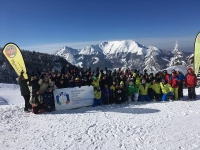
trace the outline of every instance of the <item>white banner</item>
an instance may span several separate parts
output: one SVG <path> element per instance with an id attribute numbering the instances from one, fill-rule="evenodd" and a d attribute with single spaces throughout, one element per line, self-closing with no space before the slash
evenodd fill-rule
<path id="1" fill-rule="evenodd" d="M 54 90 L 54 94 L 55 104 L 56 110 L 63 110 L 76 108 L 85 106 L 89 106 L 93 104 L 94 94 L 93 86 L 82 86 L 79 88 L 80 87 L 68 88 L 56 89 Z"/>

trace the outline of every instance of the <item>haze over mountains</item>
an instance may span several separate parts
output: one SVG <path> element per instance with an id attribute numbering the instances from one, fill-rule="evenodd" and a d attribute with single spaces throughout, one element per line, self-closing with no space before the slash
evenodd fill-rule
<path id="1" fill-rule="evenodd" d="M 61 49 L 55 52 L 55 55 L 61 56 L 63 57 L 72 64 L 77 66 L 79 67 L 86 68 L 90 67 L 94 68 L 98 67 L 102 68 L 107 67 L 111 69 L 116 68 L 127 68 L 127 67 L 132 69 L 136 68 L 141 69 L 145 66 L 143 66 L 144 59 L 148 51 L 152 48 L 156 51 L 156 57 L 162 69 L 162 68 L 166 68 L 166 66 L 170 60 L 170 59 L 174 55 L 170 52 L 172 51 L 163 50 L 153 46 L 145 46 L 137 42 L 130 40 L 125 40 L 121 41 L 111 41 L 105 42 L 95 45 L 86 46 L 85 48 L 78 50 L 80 49 L 74 49 L 70 47 L 65 46 Z M 191 54 L 191 52 L 183 52 L 183 57 L 185 60 L 187 56 Z"/>

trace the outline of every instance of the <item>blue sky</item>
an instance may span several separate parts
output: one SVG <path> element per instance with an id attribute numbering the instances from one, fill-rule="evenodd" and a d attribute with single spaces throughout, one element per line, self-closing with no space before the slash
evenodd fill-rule
<path id="1" fill-rule="evenodd" d="M 180 50 L 189 51 L 193 51 L 195 37 L 200 30 L 200 8 L 199 10 L 200 0 L 0 0 L 1 9 L 0 10 L 0 47 L 2 47 L 9 42 L 14 42 L 22 49 L 33 50 L 43 52 L 53 52 L 59 49 L 63 46 L 69 46 L 73 48 L 83 48 L 87 45 L 97 44 L 104 41 L 123 40 L 134 40 L 146 46 L 151 45 L 168 50 L 172 50 L 177 39 Z"/>

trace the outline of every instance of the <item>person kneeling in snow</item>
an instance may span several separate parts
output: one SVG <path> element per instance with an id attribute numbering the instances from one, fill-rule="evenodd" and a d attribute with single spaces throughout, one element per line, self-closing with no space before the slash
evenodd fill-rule
<path id="1" fill-rule="evenodd" d="M 55 104 L 54 100 L 53 91 L 52 87 L 49 86 L 47 90 L 44 94 L 43 96 L 43 100 L 44 110 L 48 112 L 50 112 L 54 110 L 55 110 Z"/>
<path id="2" fill-rule="evenodd" d="M 29 101 L 32 106 L 32 111 L 34 114 L 43 113 L 44 112 L 43 107 L 43 97 L 40 95 L 39 90 L 40 89 L 35 89 L 37 90 L 34 90 L 30 99 L 30 101 Z"/>
<path id="3" fill-rule="evenodd" d="M 94 101 L 93 105 L 94 107 L 102 104 L 101 94 L 101 90 L 100 87 L 97 87 L 95 91 L 94 92 Z"/>
<path id="4" fill-rule="evenodd" d="M 163 102 L 167 100 L 169 98 L 170 101 L 172 101 L 172 98 L 174 94 L 173 91 L 173 89 L 169 83 L 166 83 L 168 82 L 164 79 L 160 80 L 163 82 L 160 82 L 161 89 L 163 94 L 162 99 Z"/>

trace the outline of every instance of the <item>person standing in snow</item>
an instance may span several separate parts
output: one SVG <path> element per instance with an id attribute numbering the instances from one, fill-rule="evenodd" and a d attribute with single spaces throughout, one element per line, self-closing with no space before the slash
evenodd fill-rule
<path id="1" fill-rule="evenodd" d="M 172 75 L 171 75 L 168 83 L 172 86 L 174 95 L 174 100 L 178 100 L 178 92 L 180 80 L 178 76 L 175 71 L 172 71 Z"/>
<path id="2" fill-rule="evenodd" d="M 94 92 L 94 100 L 93 107 L 95 107 L 102 104 L 101 93 L 101 91 L 100 87 L 96 87 L 95 91 Z"/>
<path id="3" fill-rule="evenodd" d="M 112 91 L 108 86 L 106 83 L 105 86 L 102 91 L 102 99 L 104 104 L 111 104 L 112 100 Z M 110 100 L 111 100 L 111 101 L 110 102 Z"/>
<path id="4" fill-rule="evenodd" d="M 30 99 L 30 103 L 32 106 L 32 111 L 34 114 L 43 113 L 44 112 L 43 107 L 43 97 L 41 94 L 40 96 L 39 89 L 35 89 L 32 94 Z"/>
<path id="5" fill-rule="evenodd" d="M 48 112 L 50 112 L 54 110 L 55 110 L 55 105 L 53 91 L 52 87 L 49 86 L 46 92 L 45 92 L 43 96 L 43 100 L 44 110 Z"/>
<path id="6" fill-rule="evenodd" d="M 194 72 L 192 68 L 188 68 L 187 73 L 185 77 L 185 85 L 188 89 L 188 97 L 191 101 L 191 99 L 196 99 L 196 95 L 195 88 L 197 84 L 197 78 L 195 74 L 194 73 Z"/>
<path id="7" fill-rule="evenodd" d="M 111 103 L 115 102 L 116 97 L 115 92 L 115 91 L 118 87 L 118 86 L 114 80 L 112 84 L 110 87 L 110 88 L 112 92 L 112 99 L 110 99 Z"/>
<path id="8" fill-rule="evenodd" d="M 25 79 L 23 74 L 25 73 L 22 71 L 19 78 L 18 83 L 20 87 L 21 94 L 23 97 L 25 101 L 24 113 L 25 112 L 29 112 L 29 108 L 30 110 L 32 108 L 29 102 L 30 96 L 30 91 L 27 83 L 29 82 L 29 79 Z"/>
<path id="9" fill-rule="evenodd" d="M 178 96 L 179 99 L 183 98 L 183 86 L 185 81 L 185 77 L 181 71 L 178 70 L 176 71 L 180 81 L 179 83 Z"/>
<path id="10" fill-rule="evenodd" d="M 150 84 L 148 83 L 146 83 L 146 79 L 143 78 L 140 85 L 139 86 L 139 96 L 138 100 L 141 101 L 145 100 L 149 102 L 151 101 L 150 96 L 149 98 L 148 92 Z"/>
<path id="11" fill-rule="evenodd" d="M 119 87 L 116 88 L 114 94 L 115 92 L 115 103 L 117 104 L 121 104 L 125 102 L 126 100 L 126 90 L 124 86 L 124 84 L 121 80 Z"/>

